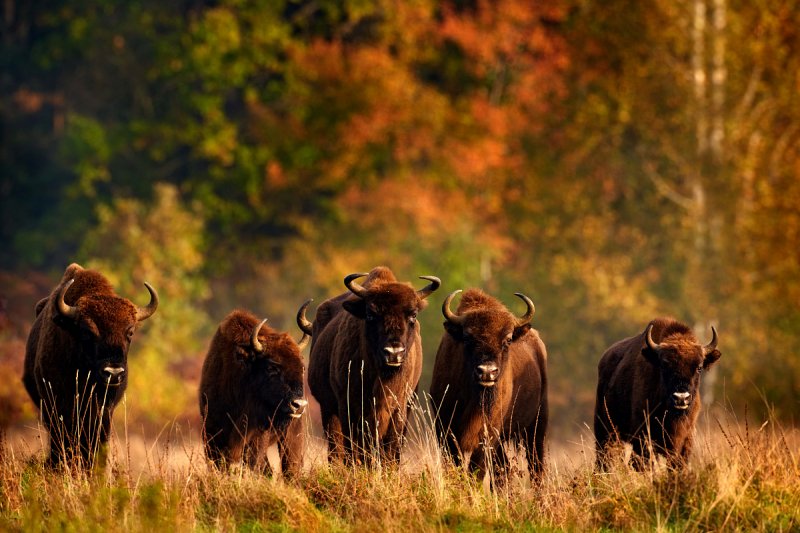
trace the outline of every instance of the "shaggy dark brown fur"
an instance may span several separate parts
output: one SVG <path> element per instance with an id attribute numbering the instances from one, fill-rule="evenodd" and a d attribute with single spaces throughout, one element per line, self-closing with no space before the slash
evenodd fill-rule
<path id="1" fill-rule="evenodd" d="M 689 327 L 670 318 L 657 318 L 652 321 L 642 333 L 615 343 L 603 355 L 598 366 L 599 375 L 594 422 L 597 452 L 597 468 L 603 470 L 607 469 L 609 448 L 615 441 L 630 442 L 633 448 L 634 467 L 643 468 L 648 464 L 651 451 L 666 456 L 671 467 L 683 468 L 691 453 L 695 424 L 701 408 L 699 383 L 702 371 L 706 370 L 720 358 L 721 354 L 716 348 L 716 331 L 711 343 L 705 347 L 700 345 Z M 657 347 L 649 347 L 647 340 L 648 329 Z"/>
<path id="2" fill-rule="evenodd" d="M 36 306 L 36 317 L 27 342 L 23 382 L 32 400 L 41 410 L 44 422 L 50 434 L 50 464 L 54 465 L 65 459 L 81 458 L 83 467 L 91 467 L 95 453 L 108 439 L 113 412 L 127 385 L 127 354 L 136 326 L 142 310 L 128 300 L 117 296 L 107 279 L 101 274 L 73 263 L 66 270 L 61 281 L 48 298 L 39 301 Z M 60 311 L 57 302 L 62 289 L 67 287 L 63 301 L 74 308 L 75 315 L 71 317 Z M 150 316 L 157 305 L 157 295 L 152 290 Z"/>
<path id="3" fill-rule="evenodd" d="M 544 344 L 536 331 L 513 315 L 497 300 L 477 289 L 469 289 L 464 294 L 456 313 L 464 322 L 457 325 L 448 320 L 437 352 L 430 393 L 436 414 L 437 431 L 440 440 L 458 466 L 462 462 L 462 453 L 469 457 L 470 469 L 482 479 L 486 470 L 487 452 L 494 452 L 499 482 L 507 470 L 507 459 L 503 447 L 506 442 L 521 442 L 526 452 L 532 479 L 539 480 L 543 472 L 545 452 L 544 446 L 548 420 L 547 385 L 547 356 Z M 494 369 L 487 373 L 486 368 Z"/>
<path id="4" fill-rule="evenodd" d="M 298 344 L 286 333 L 277 332 L 265 324 L 260 327 L 258 337 L 262 351 L 252 344 L 253 333 L 261 321 L 246 311 L 234 310 L 220 324 L 213 338 L 203 366 L 199 391 L 200 409 L 204 422 L 204 443 L 207 457 L 219 466 L 226 466 L 242 460 L 252 468 L 271 475 L 271 470 L 266 454 L 268 448 L 277 442 L 283 474 L 288 477 L 297 474 L 302 466 L 304 444 L 303 415 L 307 401 L 303 398 L 303 361 Z"/>
<path id="5" fill-rule="evenodd" d="M 329 446 L 329 458 L 344 459 L 349 462 L 366 463 L 374 450 L 379 449 L 382 460 L 395 463 L 399 461 L 410 403 L 419 381 L 422 368 L 422 348 L 416 314 L 427 306 L 424 298 L 439 286 L 438 279 L 423 290 L 415 291 L 408 283 L 399 283 L 389 268 L 376 266 L 369 274 L 363 286 L 365 294 L 361 297 L 349 292 L 323 302 L 317 310 L 314 326 L 314 341 L 309 359 L 308 379 L 311 392 L 320 404 L 322 419 Z"/>

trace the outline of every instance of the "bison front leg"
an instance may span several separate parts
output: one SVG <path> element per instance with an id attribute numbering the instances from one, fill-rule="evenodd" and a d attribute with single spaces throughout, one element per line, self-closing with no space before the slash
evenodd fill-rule
<path id="1" fill-rule="evenodd" d="M 632 439 L 631 443 L 632 447 L 631 460 L 634 471 L 642 472 L 651 467 L 651 448 L 653 445 L 651 438 L 648 436 L 640 436 Z"/>
<path id="2" fill-rule="evenodd" d="M 281 435 L 278 441 L 278 446 L 283 476 L 288 479 L 296 478 L 303 466 L 303 455 L 305 438 L 302 421 L 299 419 L 291 422 L 283 435 Z"/>
<path id="3" fill-rule="evenodd" d="M 338 415 L 323 410 L 322 417 L 323 427 L 328 445 L 328 459 L 329 463 L 334 462 L 339 462 L 343 461 L 344 455 L 344 446 L 341 420 Z"/>
<path id="4" fill-rule="evenodd" d="M 56 468 L 63 462 L 68 461 L 68 455 L 70 447 L 69 433 L 68 428 L 72 425 L 70 420 L 66 421 L 58 415 L 57 410 L 54 406 L 49 407 L 44 407 L 42 413 L 42 418 L 49 435 L 49 450 L 47 464 L 48 468 Z"/>
<path id="5" fill-rule="evenodd" d="M 83 468 L 104 468 L 107 458 L 107 443 L 110 435 L 111 419 L 111 413 L 108 409 L 104 409 L 98 414 L 96 410 L 89 413 L 88 417 L 84 417 L 84 422 L 79 430 L 80 434 L 78 440 L 80 443 L 80 455 Z"/>
<path id="6" fill-rule="evenodd" d="M 544 474 L 545 444 L 545 432 L 532 426 L 526 433 L 524 440 L 524 444 L 532 483 L 537 485 L 541 483 L 542 478 Z"/>
<path id="7" fill-rule="evenodd" d="M 610 418 L 605 400 L 602 394 L 598 390 L 594 420 L 594 432 L 596 444 L 596 448 L 595 469 L 600 472 L 606 472 L 609 470 L 610 462 L 609 454 L 614 443 L 619 441 L 618 435 Z"/>
<path id="8" fill-rule="evenodd" d="M 680 471 L 685 469 L 688 464 L 689 457 L 690 457 L 693 445 L 693 437 L 688 435 L 680 448 L 669 453 L 667 455 L 668 466 L 675 471 Z"/>
<path id="9" fill-rule="evenodd" d="M 385 465 L 396 467 L 400 464 L 401 453 L 405 438 L 407 418 L 410 411 L 410 405 L 403 414 L 401 409 L 396 410 L 390 421 L 381 443 L 381 458 Z"/>
<path id="10" fill-rule="evenodd" d="M 459 444 L 454 434 L 448 430 L 446 434 L 440 437 L 440 443 L 452 461 L 456 468 L 461 468 L 464 463 Z"/>
<path id="11" fill-rule="evenodd" d="M 267 450 L 271 444 L 268 432 L 246 435 L 244 442 L 242 454 L 243 462 L 253 471 L 263 475 L 271 477 L 274 473 L 268 457 Z"/>
<path id="12" fill-rule="evenodd" d="M 506 486 L 509 477 L 510 469 L 510 462 L 503 443 L 502 441 L 498 441 L 492 450 L 492 460 L 493 458 L 490 480 L 491 485 L 493 489 L 498 490 Z"/>
<path id="13" fill-rule="evenodd" d="M 486 451 L 483 444 L 479 444 L 471 454 L 469 464 L 469 469 L 472 474 L 475 475 L 478 480 L 482 481 L 486 472 Z"/>

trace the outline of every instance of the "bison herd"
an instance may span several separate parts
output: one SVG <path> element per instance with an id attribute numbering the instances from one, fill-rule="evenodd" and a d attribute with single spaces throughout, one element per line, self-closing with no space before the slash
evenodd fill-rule
<path id="1" fill-rule="evenodd" d="M 319 404 L 330 460 L 352 465 L 398 465 L 422 369 L 423 351 L 417 317 L 441 283 L 435 276 L 420 276 L 428 284 L 418 289 L 397 279 L 388 267 L 375 267 L 371 272 L 351 274 L 343 278 L 347 291 L 318 305 L 313 323 L 305 317 L 311 299 L 301 306 L 295 318 L 303 336 L 297 341 L 246 311 L 234 310 L 219 324 L 204 361 L 199 391 L 205 453 L 210 462 L 222 468 L 240 462 L 260 472 L 272 473 L 265 450 L 277 443 L 283 476 L 292 477 L 302 468 L 304 449 L 304 363 L 301 351 L 311 342 L 306 382 Z M 444 329 L 436 356 L 430 392 L 435 430 L 441 447 L 457 466 L 465 463 L 481 480 L 491 463 L 500 483 L 508 473 L 507 445 L 523 448 L 533 482 L 539 481 L 544 473 L 548 413 L 546 348 L 538 332 L 530 326 L 536 308 L 528 296 L 516 292 L 526 309 L 519 317 L 494 298 L 478 289 L 465 290 L 455 311 L 450 308 L 460 289 L 449 294 L 443 302 Z M 56 288 L 35 306 L 36 317 L 27 342 L 23 378 L 26 390 L 39 409 L 50 437 L 49 465 L 70 461 L 89 467 L 108 438 L 113 411 L 127 387 L 127 354 L 136 326 L 158 310 L 158 292 L 145 282 L 151 302 L 143 308 L 117 295 L 103 274 L 71 264 Z M 613 344 L 600 358 L 594 421 L 597 470 L 607 469 L 614 443 L 631 443 L 634 468 L 644 468 L 652 454 L 664 455 L 672 468 L 683 468 L 691 452 L 694 428 L 700 409 L 699 386 L 701 374 L 720 358 L 715 328 L 709 345 L 701 345 L 686 325 L 669 318 L 655 318 L 638 334 Z"/>

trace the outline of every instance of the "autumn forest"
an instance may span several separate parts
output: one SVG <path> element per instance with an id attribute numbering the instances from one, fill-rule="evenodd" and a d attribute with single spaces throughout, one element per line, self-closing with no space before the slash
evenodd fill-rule
<path id="1" fill-rule="evenodd" d="M 715 325 L 723 358 L 706 381 L 708 402 L 733 412 L 770 413 L 786 423 L 796 422 L 800 371 L 800 6 L 796 0 L 523 1 L 519 0 L 335 0 L 27 1 L 3 0 L 0 23 L 0 426 L 30 423 L 37 415 L 19 380 L 34 304 L 49 293 L 72 261 L 103 271 L 122 295 L 144 306 L 148 297 L 143 280 L 157 287 L 162 300 L 158 315 L 141 328 L 131 350 L 127 417 L 157 429 L 170 420 L 196 420 L 199 368 L 217 323 L 233 308 L 247 308 L 298 338 L 293 314 L 308 297 L 318 302 L 344 291 L 343 276 L 384 264 L 419 288 L 421 275 L 438 275 L 444 284 L 420 317 L 425 354 L 422 388 L 426 389 L 442 328 L 441 301 L 453 290 L 480 286 L 521 314 L 514 292 L 529 294 L 537 307 L 533 322 L 548 347 L 552 425 L 561 435 L 578 431 L 592 413 L 598 359 L 611 342 L 641 332 L 651 318 L 669 314 L 693 326 L 704 343 Z"/>

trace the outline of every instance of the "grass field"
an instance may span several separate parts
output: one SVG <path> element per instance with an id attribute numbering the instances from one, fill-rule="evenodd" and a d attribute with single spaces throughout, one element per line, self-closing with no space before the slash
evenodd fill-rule
<path id="1" fill-rule="evenodd" d="M 541 487 L 532 487 L 526 473 L 516 473 L 506 487 L 495 492 L 442 460 L 427 425 L 419 423 L 411 433 L 402 466 L 395 470 L 350 468 L 325 464 L 321 439 L 310 434 L 304 475 L 292 482 L 258 476 L 239 468 L 224 474 L 207 467 L 196 433 L 172 423 L 160 435 L 146 439 L 118 422 L 106 469 L 89 474 L 46 470 L 42 465 L 41 440 L 46 434 L 36 427 L 4 435 L 0 465 L 0 531 L 161 531 L 212 530 L 263 531 L 351 531 L 608 530 L 727 530 L 800 531 L 800 431 L 768 422 L 756 424 L 726 416 L 723 423 L 711 414 L 703 418 L 689 470 L 677 475 L 660 466 L 639 474 L 620 462 L 607 475 L 592 472 L 593 443 L 588 430 L 571 441 L 549 443 L 548 474 Z"/>

